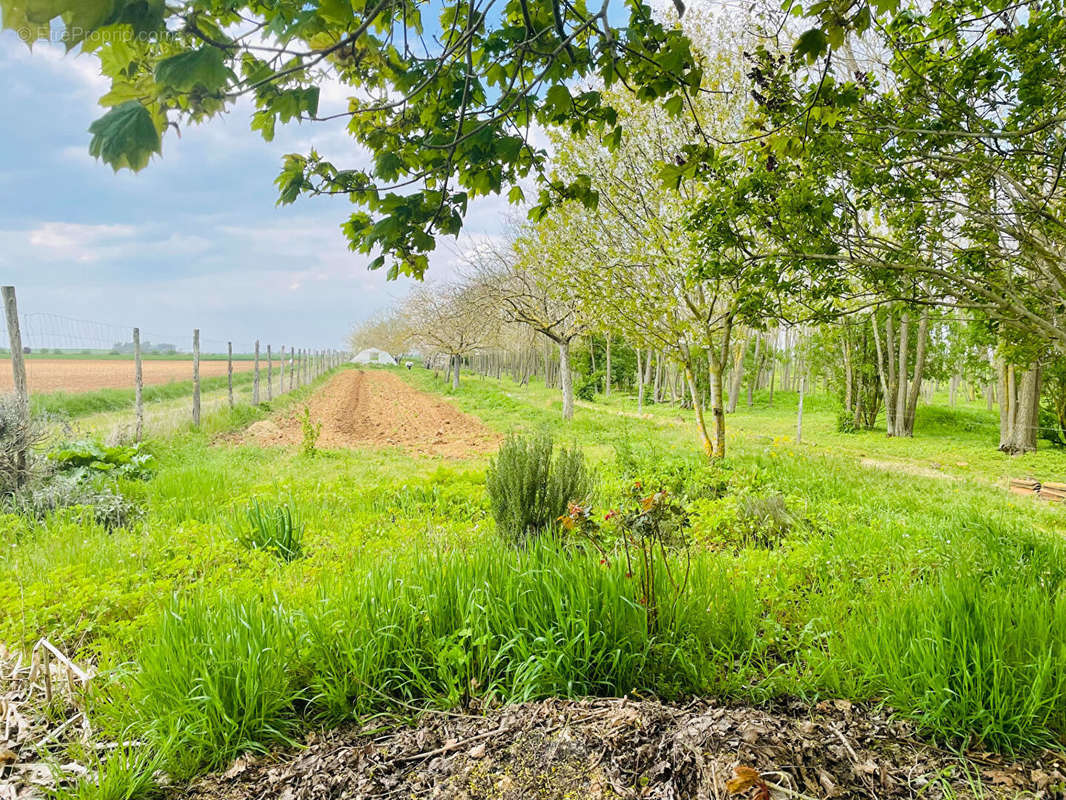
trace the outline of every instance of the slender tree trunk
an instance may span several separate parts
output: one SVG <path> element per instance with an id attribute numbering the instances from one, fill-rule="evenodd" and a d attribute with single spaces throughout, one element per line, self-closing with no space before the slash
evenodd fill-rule
<path id="1" fill-rule="evenodd" d="M 740 387 L 741 389 L 744 366 L 744 361 L 750 338 L 750 334 L 742 340 L 738 353 L 734 360 L 730 380 L 728 402 L 728 413 L 734 413 L 739 399 Z"/>
<path id="2" fill-rule="evenodd" d="M 641 352 L 641 348 L 635 348 L 636 356 L 636 375 L 638 387 L 638 414 L 642 413 L 644 397 L 644 375 L 642 365 Z"/>
<path id="3" fill-rule="evenodd" d="M 611 335 L 609 331 L 606 335 L 606 346 L 605 359 L 606 363 L 605 382 L 605 398 L 610 398 L 612 386 L 612 362 Z"/>
<path id="4" fill-rule="evenodd" d="M 909 437 L 913 435 L 916 408 L 923 379 L 929 324 L 929 311 L 926 307 L 921 315 L 917 335 L 915 359 L 913 375 L 909 393 L 907 397 L 904 412 L 904 421 L 901 435 Z"/>
<path id="5" fill-rule="evenodd" d="M 653 399 L 655 403 L 661 402 L 662 372 L 662 357 L 661 352 L 656 352 L 655 365 L 653 372 Z"/>
<path id="6" fill-rule="evenodd" d="M 1009 368 L 1003 356 L 996 356 L 996 367 L 999 389 L 999 416 L 1000 420 L 999 433 L 999 449 L 1003 449 L 1010 439 L 1013 425 L 1013 398 L 1011 394 L 1011 383 L 1009 379 Z"/>
<path id="7" fill-rule="evenodd" d="M 684 369 L 694 411 L 702 448 L 707 458 L 711 460 L 715 455 L 714 446 L 708 434 L 702 404 L 699 397 L 694 374 L 690 363 L 686 363 Z"/>
<path id="8" fill-rule="evenodd" d="M 709 386 L 710 404 L 712 415 L 712 454 L 719 459 L 725 456 L 725 412 L 723 404 L 724 387 L 723 370 L 723 363 L 712 354 L 709 360 Z M 728 352 L 727 345 L 724 351 Z"/>
<path id="9" fill-rule="evenodd" d="M 908 389 L 907 374 L 906 370 L 909 344 L 909 336 L 910 318 L 908 310 L 901 313 L 899 339 L 899 353 L 896 365 L 896 371 L 897 381 L 894 402 L 894 429 L 891 435 L 896 436 L 906 435 L 906 412 Z"/>
<path id="10" fill-rule="evenodd" d="M 895 435 L 896 425 L 896 399 L 898 392 L 898 384 L 895 359 L 895 349 L 896 345 L 892 312 L 890 310 L 886 316 L 885 329 L 886 336 L 885 345 L 888 369 L 887 380 L 887 393 L 885 397 L 887 434 L 891 436 Z"/>
<path id="11" fill-rule="evenodd" d="M 853 401 L 854 378 L 850 342 L 850 333 L 846 324 L 843 329 L 843 354 L 844 366 L 845 388 L 844 407 L 846 412 L 850 413 L 854 410 L 852 405 Z"/>
<path id="12" fill-rule="evenodd" d="M 572 377 L 570 365 L 570 340 L 558 342 L 560 363 L 559 364 L 563 411 L 563 418 L 570 421 L 573 417 L 574 401 Z"/>
<path id="13" fill-rule="evenodd" d="M 796 440 L 797 444 L 802 443 L 803 415 L 804 397 L 807 379 L 805 374 L 801 374 L 800 378 L 798 403 Z"/>
<path id="14" fill-rule="evenodd" d="M 753 373 L 749 378 L 747 390 L 747 405 L 750 409 L 754 404 L 754 391 L 758 388 L 757 384 L 760 376 L 761 368 L 760 358 L 761 354 L 762 336 L 757 336 L 754 357 L 754 366 Z"/>

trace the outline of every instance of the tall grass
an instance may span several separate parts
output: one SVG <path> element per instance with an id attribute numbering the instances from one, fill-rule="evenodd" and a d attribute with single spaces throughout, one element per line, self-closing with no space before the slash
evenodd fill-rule
<path id="1" fill-rule="evenodd" d="M 31 396 L 30 403 L 35 413 L 43 413 L 73 418 L 95 413 L 117 411 L 133 407 L 135 400 L 134 388 L 125 389 L 107 388 L 92 391 L 71 393 L 62 391 Z M 178 399 L 192 395 L 193 382 L 189 380 L 144 386 L 143 397 L 145 403 Z M 227 376 L 214 376 L 201 379 L 201 392 L 209 392 L 227 387 Z M 252 370 L 233 373 L 233 387 L 243 387 L 252 384 L 254 376 Z"/>
<path id="2" fill-rule="evenodd" d="M 558 696 L 617 695 L 638 692 L 672 696 L 710 691 L 728 676 L 735 657 L 753 647 L 760 609 L 753 592 L 731 586 L 727 574 L 710 563 L 702 565 L 699 578 L 675 605 L 661 611 L 658 634 L 649 633 L 645 609 L 633 599 L 633 585 L 621 565 L 602 565 L 597 554 L 569 553 L 538 544 L 521 553 L 493 543 L 466 553 L 424 554 L 325 582 L 316 595 L 286 602 L 271 594 L 209 593 L 174 605 L 149 633 L 132 689 L 132 703 L 112 708 L 116 725 L 129 726 L 171 755 L 168 769 L 177 776 L 220 765 L 239 753 L 287 741 L 303 718 L 334 724 L 380 710 L 411 705 L 451 707 L 477 696 L 508 702 Z"/>
<path id="3" fill-rule="evenodd" d="M 1066 591 L 1064 587 L 1065 546 L 1016 530 L 1014 539 L 1006 540 L 993 527 L 976 531 L 977 558 L 954 562 L 927 580 L 906 588 L 893 581 L 871 595 L 861 614 L 853 616 L 832 650 L 840 665 L 851 665 L 857 685 L 885 697 L 889 704 L 914 717 L 925 730 L 939 738 L 1010 751 L 1053 744 L 1066 730 Z"/>

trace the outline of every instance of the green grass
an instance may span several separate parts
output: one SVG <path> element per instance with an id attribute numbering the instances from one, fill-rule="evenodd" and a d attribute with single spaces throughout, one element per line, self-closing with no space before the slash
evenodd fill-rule
<path id="1" fill-rule="evenodd" d="M 73 419 L 96 413 L 133 409 L 135 402 L 135 389 L 118 389 L 110 388 L 84 392 L 58 392 L 31 395 L 30 405 L 35 412 Z M 143 390 L 143 401 L 147 404 L 193 396 L 193 382 L 188 380 L 145 386 Z M 228 385 L 228 376 L 215 376 L 201 379 L 201 393 L 225 389 Z M 235 388 L 251 386 L 255 376 L 252 371 L 234 372 L 233 383 Z"/>
<path id="2" fill-rule="evenodd" d="M 108 533 L 61 514 L 34 526 L 0 517 L 0 535 L 9 539 L 0 556 L 0 641 L 23 646 L 43 634 L 99 666 L 102 675 L 91 713 L 103 735 L 144 737 L 167 770 L 180 777 L 297 738 L 304 729 L 417 705 L 453 708 L 474 695 L 508 702 L 542 697 L 641 692 L 672 698 L 694 693 L 757 702 L 780 696 L 837 697 L 890 705 L 942 743 L 1014 751 L 1066 742 L 1066 519 L 1062 508 L 1007 494 L 1001 480 L 1008 475 L 1066 476 L 1066 454 L 1050 447 L 1014 460 L 1000 454 L 984 408 L 920 408 L 914 440 L 890 440 L 877 431 L 837 434 L 833 402 L 815 394 L 806 399 L 804 443 L 793 442 L 795 396 L 781 392 L 729 417 L 729 458 L 711 474 L 701 467 L 691 413 L 660 405 L 636 419 L 634 398 L 580 405 L 570 425 L 560 420 L 558 396 L 546 388 L 466 376 L 455 394 L 428 371 L 396 372 L 426 391 L 441 393 L 500 432 L 550 429 L 559 442 L 579 445 L 600 475 L 598 514 L 619 503 L 633 480 L 676 487 L 728 483 L 727 496 L 692 501 L 692 580 L 653 633 L 619 560 L 602 565 L 597 554 L 539 546 L 521 552 L 499 544 L 485 494 L 486 456 L 455 460 L 412 456 L 398 450 L 321 451 L 311 459 L 290 450 L 219 444 L 218 434 L 263 416 L 250 408 L 209 418 L 203 429 L 152 442 L 157 474 L 150 482 L 121 484 L 148 509 L 138 529 Z M 306 525 L 302 557 L 288 563 L 240 545 L 225 523 L 252 501 L 289 504 Z M 781 495 L 794 523 L 774 547 L 752 546 L 724 535 L 743 499 Z M 304 388 L 274 404 L 298 403 L 311 390 Z"/>

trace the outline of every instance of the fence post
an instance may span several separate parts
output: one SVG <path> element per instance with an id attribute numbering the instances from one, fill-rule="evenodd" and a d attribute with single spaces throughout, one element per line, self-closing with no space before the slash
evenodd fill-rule
<path id="1" fill-rule="evenodd" d="M 228 342 L 227 357 L 227 370 L 229 407 L 232 409 L 234 406 L 233 379 L 233 368 L 232 345 L 232 341 Z"/>
<path id="2" fill-rule="evenodd" d="M 296 352 L 294 347 L 290 345 L 289 379 L 288 377 L 288 390 L 291 392 L 294 388 L 295 360 Z"/>
<path id="3" fill-rule="evenodd" d="M 140 441 L 142 437 L 144 416 L 143 399 L 143 386 L 142 355 L 139 328 L 135 327 L 133 331 L 133 339 L 135 363 L 135 399 L 136 413 L 135 440 Z"/>
<path id="4" fill-rule="evenodd" d="M 254 347 L 254 374 L 253 385 L 252 402 L 254 406 L 259 406 L 260 370 L 260 342 L 256 339 Z"/>
<path id="5" fill-rule="evenodd" d="M 286 391 L 285 386 L 285 346 L 282 344 L 280 353 L 279 374 L 279 396 L 285 394 Z"/>
<path id="6" fill-rule="evenodd" d="M 269 403 L 272 399 L 272 353 L 271 346 L 269 343 L 267 346 L 267 400 Z"/>
<path id="7" fill-rule="evenodd" d="M 201 418 L 200 387 L 200 373 L 199 365 L 200 357 L 200 329 L 194 329 L 193 334 L 193 399 L 192 416 L 194 426 L 199 427 Z"/>
<path id="8" fill-rule="evenodd" d="M 15 392 L 28 411 L 28 387 L 22 343 L 18 317 L 15 290 L 14 286 L 5 286 L 0 289 L 5 309 L 11 354 L 14 385 Z"/>
<path id="9" fill-rule="evenodd" d="M 18 317 L 15 290 L 13 286 L 0 287 L 0 292 L 5 310 L 11 353 L 14 387 L 19 403 L 19 411 L 25 421 L 29 421 L 28 387 L 22 343 Z M 16 457 L 16 485 L 21 485 L 26 471 L 27 459 L 27 450 L 22 450 Z"/>

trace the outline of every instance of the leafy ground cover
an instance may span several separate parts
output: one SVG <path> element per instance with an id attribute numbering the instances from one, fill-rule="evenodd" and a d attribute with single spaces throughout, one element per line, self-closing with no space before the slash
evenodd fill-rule
<path id="1" fill-rule="evenodd" d="M 973 746 L 1009 753 L 1061 747 L 1066 730 L 1066 519 L 1062 508 L 1007 494 L 1001 477 L 1031 471 L 1046 479 L 1066 475 L 1066 455 L 1050 449 L 1012 460 L 995 452 L 994 431 L 960 429 L 953 414 L 982 419 L 981 410 L 922 409 L 913 441 L 889 440 L 875 432 L 837 434 L 831 404 L 808 396 L 803 444 L 793 442 L 795 398 L 781 393 L 733 416 L 730 460 L 708 468 L 699 457 L 686 411 L 654 405 L 640 418 L 630 397 L 582 405 L 570 425 L 559 421 L 557 399 L 542 387 L 470 377 L 449 400 L 500 433 L 545 430 L 582 450 L 599 478 L 586 503 L 597 523 L 625 503 L 637 481 L 650 490 L 664 489 L 683 506 L 689 547 L 667 555 L 674 574 L 687 574 L 681 591 L 659 574 L 661 603 L 653 626 L 628 563 L 577 543 L 562 548 L 546 540 L 518 549 L 499 541 L 485 490 L 487 455 L 460 459 L 411 455 L 398 448 L 311 451 L 234 444 L 231 434 L 269 413 L 245 409 L 213 416 L 202 429 L 151 442 L 154 476 L 146 482 L 116 477 L 117 486 L 145 509 L 129 528 L 109 531 L 71 512 L 31 524 L 15 515 L 1 516 L 0 641 L 25 648 L 43 634 L 98 669 L 89 714 L 101 736 L 147 742 L 146 749 L 108 767 L 116 786 L 150 788 L 144 777 L 161 768 L 177 780 L 301 738 L 306 728 L 364 721 L 374 714 L 422 708 L 451 709 L 563 697 L 645 694 L 672 701 L 698 694 L 757 704 L 785 696 L 812 702 L 835 698 L 890 706 L 915 723 L 926 740 L 951 748 Z M 254 502 L 293 509 L 302 527 L 300 554 L 288 560 L 242 543 L 233 526 Z M 420 370 L 396 373 L 428 393 L 446 393 L 444 381 Z M 280 399 L 275 408 L 303 403 L 311 387 Z"/>

